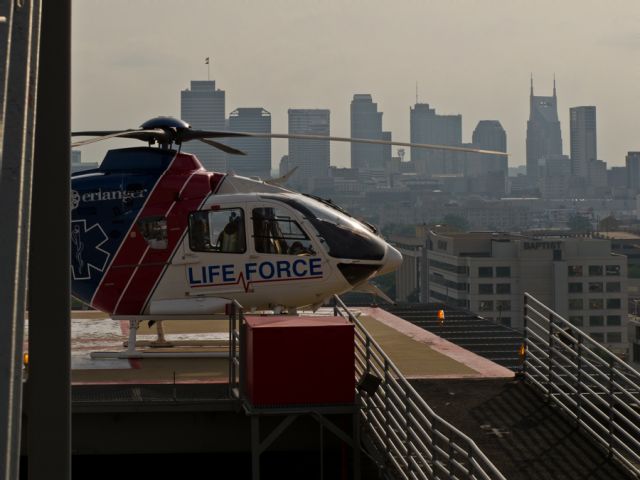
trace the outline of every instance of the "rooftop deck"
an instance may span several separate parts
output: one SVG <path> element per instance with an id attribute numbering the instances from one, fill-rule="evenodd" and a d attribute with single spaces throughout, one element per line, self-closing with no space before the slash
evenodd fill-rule
<path id="1" fill-rule="evenodd" d="M 121 351 L 128 335 L 128 322 L 113 320 L 98 312 L 75 311 L 72 317 L 72 381 L 74 385 L 125 384 L 169 384 L 226 383 L 228 379 L 228 362 L 226 358 L 155 358 L 133 359 L 91 359 L 90 352 Z M 405 376 L 412 379 L 512 377 L 512 372 L 442 339 L 380 309 L 372 308 L 360 308 L 360 318 L 373 337 L 396 364 Z M 228 334 L 228 320 L 197 320 L 165 321 L 164 326 L 166 339 L 175 346 L 158 348 L 150 346 L 156 338 L 156 326 L 140 325 L 137 344 L 141 350 L 161 352 L 224 352 L 227 346 Z M 317 314 L 329 316 L 330 310 L 322 309 Z"/>

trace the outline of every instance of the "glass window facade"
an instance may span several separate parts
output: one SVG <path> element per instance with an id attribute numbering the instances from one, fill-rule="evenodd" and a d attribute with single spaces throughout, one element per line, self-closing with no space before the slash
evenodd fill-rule
<path id="1" fill-rule="evenodd" d="M 622 341 L 622 333 L 620 332 L 607 332 L 606 337 L 607 344 L 608 343 L 621 343 Z"/>
<path id="2" fill-rule="evenodd" d="M 581 316 L 569 316 L 569 322 L 573 325 L 580 327 L 584 326 L 583 325 L 583 317 Z"/>
<path id="3" fill-rule="evenodd" d="M 606 275 L 609 276 L 620 276 L 620 266 L 618 265 L 607 265 L 606 268 Z"/>
<path id="4" fill-rule="evenodd" d="M 621 307 L 621 299 L 617 298 L 613 299 L 607 299 L 606 302 L 606 308 L 609 309 L 620 309 Z"/>
<path id="5" fill-rule="evenodd" d="M 604 289 L 603 287 L 603 283 L 601 282 L 589 282 L 588 286 L 589 290 L 589 293 L 602 293 Z"/>
<path id="6" fill-rule="evenodd" d="M 600 265 L 590 265 L 588 269 L 589 275 L 590 276 L 602 276 L 603 274 L 603 267 Z"/>
<path id="7" fill-rule="evenodd" d="M 493 305 L 493 301 L 492 301 L 482 300 L 484 301 L 479 301 L 479 311 L 483 312 L 488 311 L 492 311 L 494 310 Z"/>
<path id="8" fill-rule="evenodd" d="M 582 282 L 572 282 L 568 283 L 568 292 L 571 293 L 582 293 L 583 291 L 583 286 Z"/>
<path id="9" fill-rule="evenodd" d="M 511 270 L 509 266 L 504 266 L 502 267 L 496 267 L 496 277 L 510 277 L 511 275 Z"/>
<path id="10" fill-rule="evenodd" d="M 608 315 L 607 318 L 607 326 L 620 326 L 621 324 L 621 316 L 619 315 Z"/>
<path id="11" fill-rule="evenodd" d="M 482 278 L 488 278 L 493 277 L 493 267 L 479 267 L 478 270 L 478 276 Z"/>
<path id="12" fill-rule="evenodd" d="M 574 299 L 569 299 L 568 304 L 569 310 L 582 310 L 583 308 L 583 299 L 581 298 L 578 298 Z"/>
<path id="13" fill-rule="evenodd" d="M 577 265 L 573 266 L 569 265 L 571 266 L 568 266 L 568 276 L 571 277 L 579 277 L 583 276 L 583 268 L 581 265 Z"/>
<path id="14" fill-rule="evenodd" d="M 604 300 L 602 299 L 589 299 L 588 302 L 588 306 L 590 310 L 600 310 L 604 308 Z"/>
<path id="15" fill-rule="evenodd" d="M 606 292 L 611 293 L 616 293 L 621 291 L 621 283 L 619 282 L 607 282 L 606 285 Z"/>
<path id="16" fill-rule="evenodd" d="M 594 316 L 589 316 L 589 326 L 592 327 L 600 327 L 604 326 L 604 317 L 601 315 L 598 315 Z"/>

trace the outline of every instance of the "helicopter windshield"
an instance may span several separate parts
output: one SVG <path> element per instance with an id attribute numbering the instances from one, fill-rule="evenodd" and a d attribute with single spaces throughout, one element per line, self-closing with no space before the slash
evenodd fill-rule
<path id="1" fill-rule="evenodd" d="M 368 260 L 381 260 L 384 256 L 386 248 L 384 241 L 374 234 L 364 225 L 358 221 L 312 198 L 301 196 L 292 197 L 286 196 L 274 196 L 266 195 L 261 197 L 284 202 L 304 215 L 307 220 L 313 225 L 328 248 L 328 253 L 333 257 L 338 258 Z"/>

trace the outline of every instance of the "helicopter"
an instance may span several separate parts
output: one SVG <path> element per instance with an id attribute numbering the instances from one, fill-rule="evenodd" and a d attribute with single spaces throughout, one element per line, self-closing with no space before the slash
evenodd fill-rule
<path id="1" fill-rule="evenodd" d="M 384 296 L 369 280 L 397 269 L 402 263 L 401 253 L 382 238 L 374 226 L 355 218 L 330 201 L 297 192 L 284 186 L 287 177 L 265 181 L 206 170 L 194 155 L 182 151 L 182 143 L 197 140 L 230 154 L 241 155 L 245 152 L 219 142 L 220 138 L 248 137 L 288 138 L 399 145 L 504 155 L 504 153 L 460 147 L 298 134 L 271 134 L 196 130 L 184 121 L 171 117 L 157 117 L 144 122 L 139 129 L 73 132 L 71 136 L 88 136 L 92 138 L 75 142 L 74 147 L 114 138 L 130 138 L 146 142 L 147 146 L 109 150 L 99 168 L 73 173 L 71 183 L 71 254 L 72 294 L 91 307 L 115 316 L 212 314 L 222 312 L 230 301 L 236 300 L 247 309 L 291 311 L 301 307 L 316 309 L 333 295 L 353 290 L 366 291 Z"/>

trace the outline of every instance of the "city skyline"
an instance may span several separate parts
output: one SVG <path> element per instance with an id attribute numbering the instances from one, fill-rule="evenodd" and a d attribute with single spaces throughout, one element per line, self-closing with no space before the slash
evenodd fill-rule
<path id="1" fill-rule="evenodd" d="M 594 104 L 598 109 L 599 156 L 611 166 L 623 165 L 626 152 L 638 149 L 634 126 L 639 72 L 632 59 L 639 46 L 635 32 L 640 6 L 630 1 L 613 10 L 603 5 L 580 2 L 580 16 L 575 16 L 577 1 L 553 5 L 554 16 L 548 17 L 543 2 L 531 5 L 501 1 L 454 5 L 440 1 L 427 5 L 406 2 L 396 5 L 333 2 L 265 5 L 221 2 L 214 8 L 206 2 L 193 2 L 188 10 L 179 10 L 169 18 L 150 19 L 147 3 L 126 5 L 116 0 L 106 5 L 91 1 L 74 4 L 73 71 L 73 128 L 133 128 L 155 114 L 179 114 L 178 92 L 192 79 L 207 79 L 205 57 L 211 57 L 211 77 L 227 94 L 227 116 L 234 108 L 262 106 L 273 114 L 272 131 L 286 133 L 288 108 L 326 108 L 332 111 L 332 133 L 346 136 L 349 132 L 349 102 L 355 92 L 370 92 L 385 117 L 385 128 L 398 140 L 409 140 L 409 107 L 415 103 L 416 80 L 419 86 L 419 102 L 432 104 L 441 114 L 462 114 L 463 142 L 470 141 L 472 130 L 480 119 L 498 119 L 507 132 L 511 166 L 524 164 L 528 82 L 531 71 L 543 94 L 556 72 L 564 149 L 569 152 L 569 107 Z M 349 146 L 332 144 L 332 158 L 339 167 L 349 164 Z M 274 163 L 287 151 L 287 141 L 273 143 Z M 367 34 L 370 24 L 389 23 L 384 34 Z M 239 24 L 250 33 L 241 41 L 232 34 Z M 270 31 L 288 31 L 288 35 L 263 35 L 266 21 Z M 95 160 L 88 147 L 84 159 Z M 234 49 L 227 48 L 232 37 Z"/>

